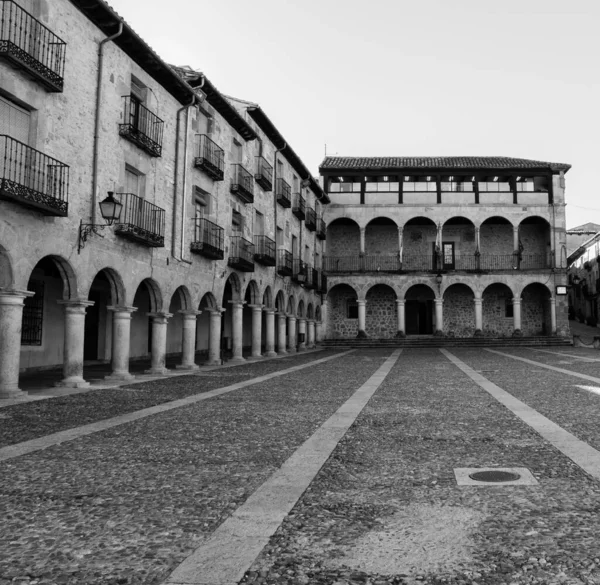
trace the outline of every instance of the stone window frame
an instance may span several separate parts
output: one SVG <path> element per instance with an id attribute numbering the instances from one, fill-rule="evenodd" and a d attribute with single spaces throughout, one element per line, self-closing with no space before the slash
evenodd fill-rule
<path id="1" fill-rule="evenodd" d="M 358 304 L 357 299 L 346 299 L 346 319 L 358 320 Z"/>

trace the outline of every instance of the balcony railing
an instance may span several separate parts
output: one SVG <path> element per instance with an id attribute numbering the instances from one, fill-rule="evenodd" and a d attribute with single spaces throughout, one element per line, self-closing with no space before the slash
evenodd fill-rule
<path id="1" fill-rule="evenodd" d="M 291 187 L 284 179 L 280 178 L 276 182 L 276 195 L 277 201 L 282 207 L 287 208 L 291 208 Z"/>
<path id="2" fill-rule="evenodd" d="M 257 160 L 257 164 L 255 178 L 256 182 L 261 186 L 264 191 L 272 191 L 273 175 L 273 166 L 268 163 L 264 157 L 258 155 Z"/>
<path id="3" fill-rule="evenodd" d="M 321 240 L 326 240 L 326 225 L 325 221 L 321 218 L 319 218 L 317 224 L 317 237 Z"/>
<path id="4" fill-rule="evenodd" d="M 234 175 L 232 179 L 230 191 L 238 196 L 245 204 L 254 202 L 253 179 L 252 175 L 240 164 L 234 164 Z"/>
<path id="5" fill-rule="evenodd" d="M 431 254 L 422 255 L 404 254 L 401 262 L 398 254 L 384 255 L 371 255 L 367 254 L 360 256 L 325 256 L 323 266 L 324 271 L 330 274 L 341 273 L 382 272 L 394 273 L 401 272 L 476 271 L 514 270 L 527 270 L 546 269 L 551 267 L 551 258 L 543 254 L 522 254 L 519 260 L 518 254 L 492 255 L 482 254 L 478 256 L 474 254 L 455 256 L 452 263 L 442 263 Z"/>
<path id="6" fill-rule="evenodd" d="M 303 284 L 306 280 L 306 264 L 302 260 L 298 259 L 293 259 L 293 269 L 292 280 L 299 283 Z"/>
<path id="7" fill-rule="evenodd" d="M 298 219 L 303 220 L 305 219 L 305 213 L 306 205 L 304 197 L 299 193 L 294 194 L 294 199 L 292 208 L 292 212 Z"/>
<path id="8" fill-rule="evenodd" d="M 165 221 L 165 210 L 155 205 L 132 193 L 120 193 L 116 194 L 123 206 L 119 221 L 116 225 L 116 233 L 124 238 L 152 247 L 164 247 Z"/>
<path id="9" fill-rule="evenodd" d="M 254 272 L 254 246 L 251 242 L 240 236 L 232 236 L 230 239 L 230 247 L 228 261 L 228 265 L 238 270 L 245 272 Z"/>
<path id="10" fill-rule="evenodd" d="M 278 262 L 277 271 L 279 275 L 284 276 L 292 276 L 293 272 L 293 257 L 292 253 L 281 248 L 278 252 Z"/>
<path id="11" fill-rule="evenodd" d="M 149 154 L 154 157 L 160 157 L 162 153 L 162 141 L 164 122 L 134 97 L 130 96 L 124 96 L 124 123 L 119 124 L 119 131 L 120 135 L 127 139 Z"/>
<path id="12" fill-rule="evenodd" d="M 55 92 L 63 92 L 66 43 L 30 14 L 12 0 L 0 0 L 0 56 L 5 58 L 28 73 L 50 91 Z"/>
<path id="13" fill-rule="evenodd" d="M 305 225 L 308 230 L 312 231 L 316 231 L 317 218 L 315 210 L 313 208 L 307 207 L 306 210 L 306 214 Z"/>
<path id="14" fill-rule="evenodd" d="M 194 163 L 195 167 L 203 171 L 215 181 L 222 181 L 224 178 L 224 150 L 220 147 L 206 135 L 200 133 L 199 137 L 197 150 Z"/>
<path id="15" fill-rule="evenodd" d="M 321 270 L 320 273 L 319 283 L 317 287 L 316 292 L 323 294 L 327 293 L 328 288 L 327 285 L 327 277 Z"/>
<path id="16" fill-rule="evenodd" d="M 194 238 L 190 246 L 191 251 L 211 259 L 224 259 L 224 232 L 223 228 L 212 222 L 204 218 L 195 218 Z"/>
<path id="17" fill-rule="evenodd" d="M 254 257 L 256 261 L 265 266 L 276 266 L 276 245 L 273 240 L 266 236 L 262 235 L 263 236 L 255 236 L 255 242 Z"/>
<path id="18" fill-rule="evenodd" d="M 306 278 L 305 284 L 305 288 L 310 289 L 316 289 L 318 285 L 319 274 L 317 270 L 313 268 L 310 264 L 306 264 L 305 268 Z"/>
<path id="19" fill-rule="evenodd" d="M 59 216 L 68 216 L 69 166 L 6 135 L 0 135 L 0 199 L 9 200 L 24 206 L 37 209 L 46 215 Z"/>

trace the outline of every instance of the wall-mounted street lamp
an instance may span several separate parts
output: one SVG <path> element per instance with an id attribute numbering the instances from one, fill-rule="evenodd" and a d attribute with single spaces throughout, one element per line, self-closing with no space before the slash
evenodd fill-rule
<path id="1" fill-rule="evenodd" d="M 84 224 L 80 222 L 78 246 L 78 252 L 79 254 L 88 238 L 92 233 L 104 237 L 99 231 L 104 229 L 108 226 L 112 226 L 115 222 L 119 220 L 122 212 L 123 204 L 114 198 L 114 192 L 109 191 L 106 198 L 102 201 L 99 204 L 101 214 L 106 223 L 104 224 Z"/>
<path id="2" fill-rule="evenodd" d="M 441 272 L 438 272 L 437 276 L 436 274 L 436 280 L 438 287 L 438 292 L 441 293 L 441 287 L 443 279 L 443 276 Z"/>

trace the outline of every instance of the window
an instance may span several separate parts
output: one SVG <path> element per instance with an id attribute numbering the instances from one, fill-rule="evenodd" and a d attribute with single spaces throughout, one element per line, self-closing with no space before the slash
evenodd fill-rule
<path id="1" fill-rule="evenodd" d="M 147 88 L 139 79 L 132 75 L 131 77 L 130 94 L 129 123 L 136 128 L 146 132 L 149 122 L 148 112 L 143 106 L 147 98 Z"/>
<path id="2" fill-rule="evenodd" d="M 297 176 L 295 175 L 293 175 L 292 180 L 293 193 L 295 194 L 300 192 L 299 185 L 299 181 Z"/>
<path id="3" fill-rule="evenodd" d="M 505 299 L 505 317 L 508 318 L 513 318 L 513 306 L 512 299 L 509 297 Z"/>
<path id="4" fill-rule="evenodd" d="M 21 345 L 42 345 L 43 321 L 44 285 L 43 281 L 31 279 L 28 285 L 28 290 L 35 293 L 34 295 L 25 299 L 22 318 L 22 322 Z"/>
<path id="5" fill-rule="evenodd" d="M 441 190 L 444 192 L 473 192 L 473 183 L 470 177 L 451 176 L 449 177 L 442 177 L 441 182 Z"/>
<path id="6" fill-rule="evenodd" d="M 285 226 L 285 237 L 289 237 L 290 233 L 290 222 L 288 221 L 286 221 Z"/>
<path id="7" fill-rule="evenodd" d="M 365 188 L 366 192 L 399 192 L 399 184 L 398 177 L 384 175 L 386 176 L 367 177 Z"/>
<path id="8" fill-rule="evenodd" d="M 419 176 L 409 177 L 407 176 L 403 185 L 403 190 L 406 192 L 437 192 L 437 183 L 435 177 L 431 176 Z"/>
<path id="9" fill-rule="evenodd" d="M 298 239 L 297 237 L 293 235 L 292 238 L 292 254 L 294 258 L 298 258 Z"/>
<path id="10" fill-rule="evenodd" d="M 284 246 L 284 241 L 283 230 L 279 227 L 277 227 L 276 232 L 276 243 L 278 248 L 280 248 Z"/>
<path id="11" fill-rule="evenodd" d="M 253 234 L 260 236 L 264 235 L 264 215 L 257 210 L 255 210 L 254 225 Z"/>
<path id="12" fill-rule="evenodd" d="M 330 179 L 329 192 L 335 193 L 338 192 L 361 192 L 361 181 L 360 177 L 344 176 L 339 177 L 333 177 Z"/>
<path id="13" fill-rule="evenodd" d="M 29 142 L 31 119 L 30 112 L 5 98 L 0 95 L 0 134 L 7 135 L 23 143 L 28 144 Z"/>
<path id="14" fill-rule="evenodd" d="M 358 319 L 358 304 L 356 299 L 351 299 L 346 301 L 346 319 Z"/>
<path id="15" fill-rule="evenodd" d="M 127 164 L 125 166 L 125 192 L 133 194 L 140 197 L 143 197 L 145 188 L 145 176 L 135 168 Z"/>
<path id="16" fill-rule="evenodd" d="M 212 213 L 211 205 L 211 195 L 206 191 L 202 189 L 198 186 L 194 186 L 194 202 L 195 216 L 196 218 L 207 217 Z"/>
<path id="17" fill-rule="evenodd" d="M 305 245 L 304 256 L 304 262 L 306 263 L 310 263 L 310 259 L 311 257 L 310 253 L 310 249 L 308 245 Z"/>
<path id="18" fill-rule="evenodd" d="M 243 217 L 240 211 L 236 209 L 232 209 L 232 226 L 233 232 L 243 232 Z"/>
<path id="19" fill-rule="evenodd" d="M 240 142 L 235 139 L 233 139 L 233 163 L 236 164 L 241 164 L 243 161 L 243 155 L 242 146 Z"/>

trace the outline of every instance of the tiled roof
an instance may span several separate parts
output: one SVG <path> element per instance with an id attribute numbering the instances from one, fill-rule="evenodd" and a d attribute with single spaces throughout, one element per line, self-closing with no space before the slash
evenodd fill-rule
<path id="1" fill-rule="evenodd" d="M 320 165 L 320 170 L 340 170 L 344 169 L 353 170 L 402 169 L 450 169 L 479 170 L 511 170 L 534 169 L 545 169 L 555 171 L 568 171 L 572 166 L 567 164 L 506 157 L 349 157 L 327 156 Z"/>

